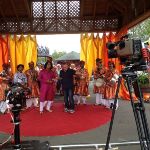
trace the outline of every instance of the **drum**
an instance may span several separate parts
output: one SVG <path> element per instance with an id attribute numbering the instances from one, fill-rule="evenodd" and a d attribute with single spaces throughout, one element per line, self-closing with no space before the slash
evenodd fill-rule
<path id="1" fill-rule="evenodd" d="M 109 80 L 109 84 L 110 84 L 114 85 L 118 80 L 119 76 L 116 74 L 114 74 L 114 75 L 110 81 Z"/>
<path id="2" fill-rule="evenodd" d="M 105 82 L 104 83 L 104 79 L 100 78 L 99 78 L 95 80 L 95 84 L 97 87 L 101 87 Z"/>

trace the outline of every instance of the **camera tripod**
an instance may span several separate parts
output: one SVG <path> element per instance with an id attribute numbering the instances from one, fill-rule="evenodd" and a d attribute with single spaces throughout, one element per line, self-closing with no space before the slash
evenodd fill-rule
<path id="1" fill-rule="evenodd" d="M 113 107 L 111 120 L 108 132 L 106 144 L 105 150 L 107 150 L 109 149 L 109 145 L 111 134 L 113 124 L 115 113 L 118 96 L 119 91 L 122 79 L 123 77 L 127 83 L 128 91 L 129 91 L 130 99 L 131 104 L 134 115 L 135 120 L 137 128 L 139 140 L 140 142 L 141 150 L 150 150 L 150 135 L 147 120 L 145 112 L 145 108 L 143 102 L 143 96 L 141 92 L 141 90 L 139 86 L 137 78 L 137 74 L 133 71 L 132 70 L 128 72 L 124 71 L 122 74 L 122 76 L 120 76 L 118 80 L 118 84 L 117 86 L 115 98 Z M 139 100 L 135 101 L 134 102 L 131 89 L 133 86 L 135 94 L 138 99 Z"/>
<path id="2" fill-rule="evenodd" d="M 12 114 L 13 112 L 14 119 L 10 121 L 14 124 L 15 128 L 14 126 L 14 145 L 13 146 L 14 150 L 21 150 L 20 137 L 20 123 L 21 119 L 20 121 L 20 115 L 21 107 L 13 107 L 12 110 Z"/>

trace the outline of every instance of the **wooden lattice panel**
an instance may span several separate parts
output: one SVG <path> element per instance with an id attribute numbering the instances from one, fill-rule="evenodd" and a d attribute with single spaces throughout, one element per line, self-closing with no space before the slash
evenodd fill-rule
<path id="1" fill-rule="evenodd" d="M 87 5 L 84 0 L 83 1 L 79 0 L 31 0 L 31 5 L 29 8 L 31 7 L 31 18 L 29 15 L 29 11 L 27 6 L 25 10 L 28 10 L 28 19 L 27 17 L 17 18 L 17 12 L 15 18 L 11 18 L 11 21 L 7 18 L 0 19 L 0 32 L 3 33 L 8 33 L 6 32 L 13 33 L 60 33 L 91 32 L 105 31 L 106 30 L 116 31 L 118 28 L 118 18 L 116 17 L 95 17 L 94 14 L 86 16 L 85 14 L 83 15 L 84 11 L 81 9 L 81 5 Z M 90 3 L 93 4 L 93 2 Z M 91 7 L 90 5 L 89 8 Z"/>
<path id="2" fill-rule="evenodd" d="M 96 29 L 99 30 L 97 29 L 103 30 L 101 29 L 105 28 L 105 19 L 100 19 L 102 20 L 96 20 L 95 23 L 95 29 Z"/>
<path id="3" fill-rule="evenodd" d="M 106 29 L 111 30 L 116 30 L 118 26 L 118 19 L 100 19 L 98 20 L 99 19 L 95 20 L 95 24 L 94 22 L 95 26 L 94 26 L 96 30 L 108 30 Z"/>
<path id="4" fill-rule="evenodd" d="M 69 17 L 79 17 L 80 13 L 80 1 L 69 1 Z"/>
<path id="5" fill-rule="evenodd" d="M 39 32 L 44 30 L 44 21 L 41 19 L 34 19 L 33 22 L 33 28 L 35 32 Z"/>
<path id="6" fill-rule="evenodd" d="M 45 30 L 49 33 L 57 33 L 57 28 L 56 24 L 57 24 L 55 19 L 53 20 L 52 21 L 52 22 L 48 28 Z"/>
<path id="7" fill-rule="evenodd" d="M 38 18 L 43 17 L 43 9 L 42 2 L 33 2 L 33 16 L 34 18 Z"/>
<path id="8" fill-rule="evenodd" d="M 0 32 L 5 32 L 7 30 L 6 25 L 6 23 L 4 22 L 2 23 L 0 23 Z"/>
<path id="9" fill-rule="evenodd" d="M 18 23 L 17 22 L 9 21 L 6 23 L 6 28 L 9 29 L 10 32 L 17 32 L 18 28 Z"/>
<path id="10" fill-rule="evenodd" d="M 93 27 L 93 20 L 83 20 L 82 23 L 82 27 L 84 30 L 85 31 L 91 31 Z"/>
<path id="11" fill-rule="evenodd" d="M 45 30 L 47 30 L 52 27 L 55 23 L 55 20 L 53 19 L 45 19 Z M 56 32 L 56 27 L 55 30 Z M 53 27 L 53 29 L 54 29 L 54 28 Z"/>
<path id="12" fill-rule="evenodd" d="M 80 31 L 81 29 L 80 19 L 71 19 L 70 22 L 70 30 L 75 31 Z"/>
<path id="13" fill-rule="evenodd" d="M 150 0 L 136 0 L 136 3 L 132 3 L 132 5 L 128 5 L 128 0 L 0 0 L 0 34 L 7 33 L 17 34 L 26 33 L 38 33 L 42 34 L 53 33 L 57 34 L 58 33 L 92 32 L 119 31 L 121 27 L 128 25 L 128 29 L 129 28 L 149 17 L 150 11 Z"/>
<path id="14" fill-rule="evenodd" d="M 24 33 L 30 32 L 31 26 L 30 22 L 28 22 L 22 21 L 24 22 L 20 22 L 20 30 Z"/>
<path id="15" fill-rule="evenodd" d="M 57 1 L 56 6 L 57 4 L 57 17 L 60 18 L 68 17 L 68 5 L 67 1 Z"/>
<path id="16" fill-rule="evenodd" d="M 44 14 L 45 18 L 54 18 L 56 13 L 55 8 L 55 1 L 51 1 L 53 2 L 44 2 Z"/>
<path id="17" fill-rule="evenodd" d="M 60 32 L 62 32 L 69 31 L 68 24 L 68 20 L 66 19 L 59 19 L 58 21 L 57 28 L 59 29 L 56 29 Z"/>

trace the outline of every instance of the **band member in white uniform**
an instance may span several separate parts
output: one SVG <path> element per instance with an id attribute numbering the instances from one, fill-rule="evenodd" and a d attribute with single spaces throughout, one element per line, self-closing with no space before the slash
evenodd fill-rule
<path id="1" fill-rule="evenodd" d="M 108 69 L 105 75 L 106 86 L 105 87 L 105 93 L 104 95 L 106 99 L 106 108 L 112 108 L 113 103 L 114 105 L 114 100 L 116 92 L 118 77 L 119 77 L 118 74 L 115 69 L 115 65 L 113 61 L 109 61 L 108 64 Z M 117 108 L 118 106 L 118 101 L 117 103 Z"/>
<path id="2" fill-rule="evenodd" d="M 96 95 L 96 101 L 95 105 L 105 105 L 105 101 L 104 98 L 103 100 L 104 96 L 105 82 L 104 81 L 106 70 L 102 63 L 102 59 L 98 58 L 96 60 L 96 66 L 97 66 L 95 71 L 94 72 L 94 88 L 93 90 Z"/>

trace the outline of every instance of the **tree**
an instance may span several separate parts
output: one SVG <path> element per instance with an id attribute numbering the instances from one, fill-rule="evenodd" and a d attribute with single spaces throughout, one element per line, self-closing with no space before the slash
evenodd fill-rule
<path id="1" fill-rule="evenodd" d="M 129 32 L 130 33 L 132 38 L 139 38 L 143 41 L 141 42 L 147 41 L 150 37 L 150 18 L 147 19 L 141 23 L 130 29 Z"/>
<path id="2" fill-rule="evenodd" d="M 52 56 L 53 60 L 54 60 L 64 55 L 65 54 L 67 53 L 64 51 L 59 52 L 55 50 L 52 54 Z"/>

